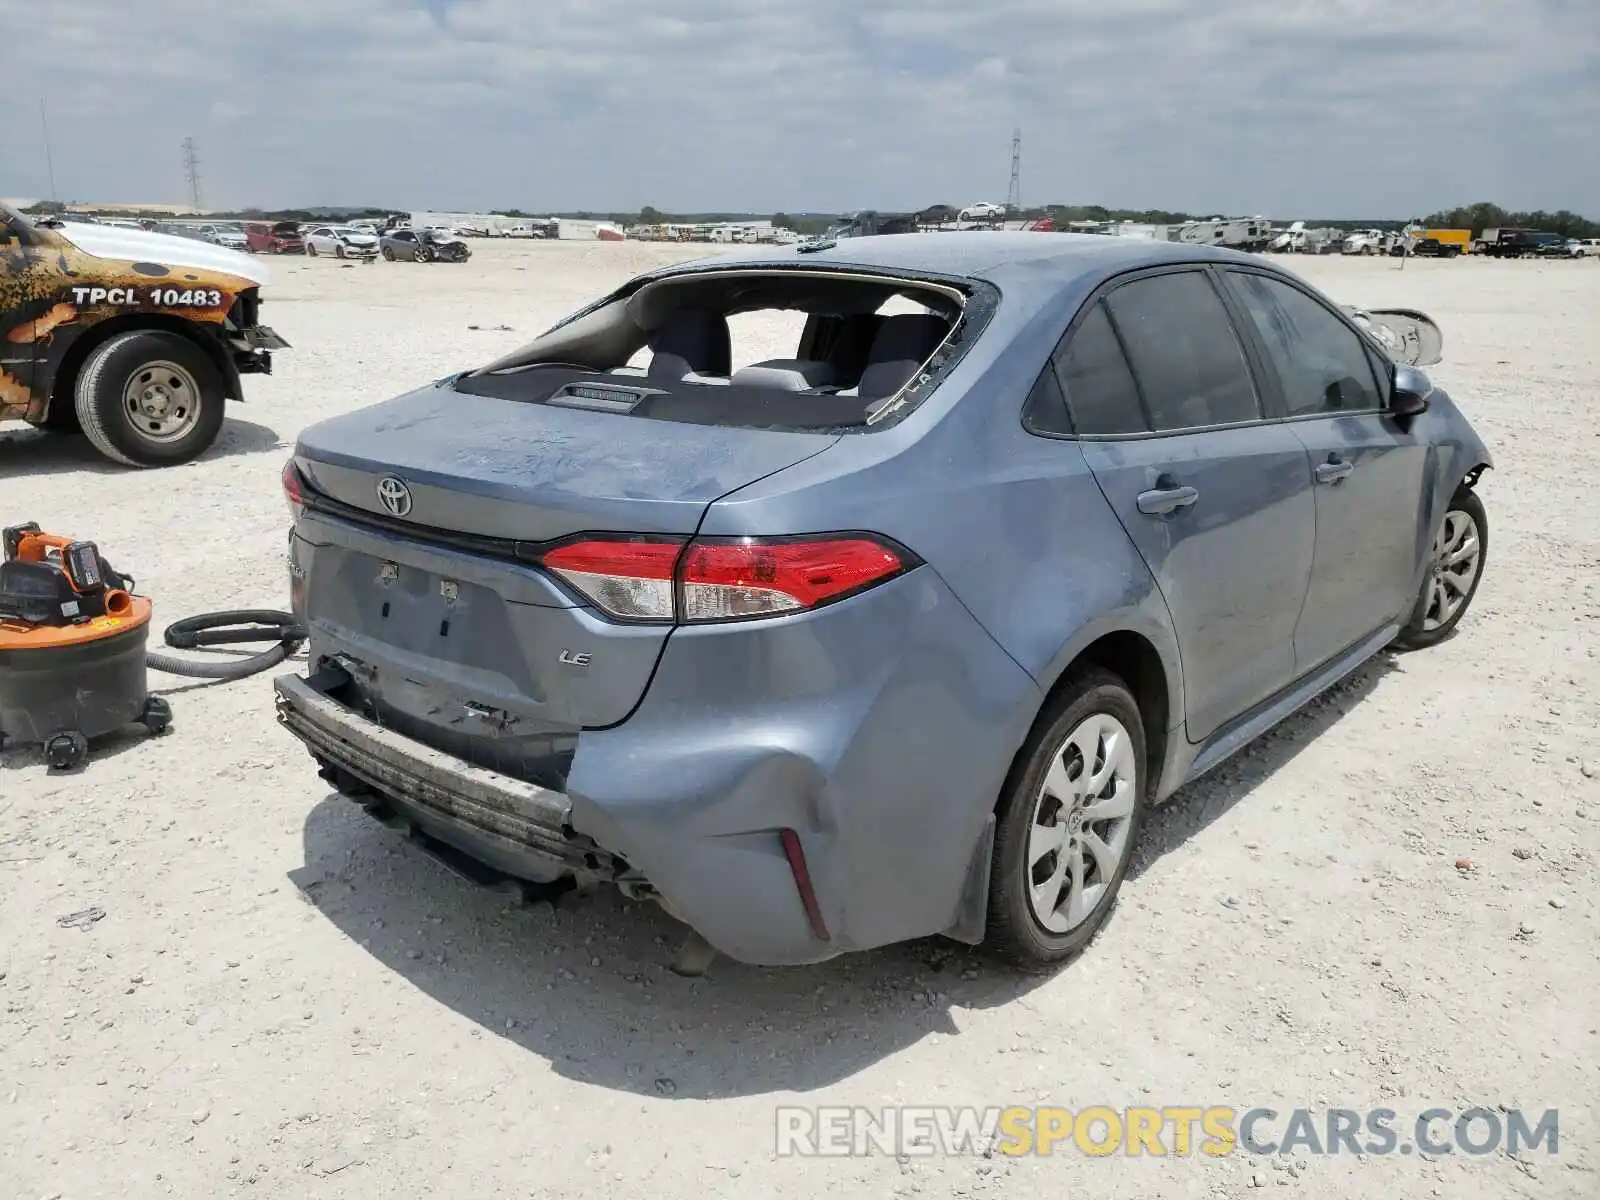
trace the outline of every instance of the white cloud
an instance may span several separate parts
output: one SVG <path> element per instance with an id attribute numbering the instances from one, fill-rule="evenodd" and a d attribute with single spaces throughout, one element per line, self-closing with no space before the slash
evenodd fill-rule
<path id="1" fill-rule="evenodd" d="M 211 11 L 183 0 L 80 0 L 44 14 L 32 0 L 0 0 L 8 96 L 48 97 L 59 187 L 76 199 L 185 194 L 179 143 L 189 134 L 201 142 L 207 199 L 218 204 L 358 203 L 545 208 L 885 209 L 1004 196 L 1012 126 L 1024 129 L 1023 199 L 1310 215 L 1399 215 L 1484 198 L 1519 207 L 1600 207 L 1600 156 L 1587 152 L 1600 119 L 1600 36 L 1591 0 L 1214 0 L 989 0 L 891 0 L 869 7 L 852 0 L 541 0 L 290 0 Z M 38 122 L 20 120 L 0 142 L 0 187 L 17 194 L 47 191 Z"/>

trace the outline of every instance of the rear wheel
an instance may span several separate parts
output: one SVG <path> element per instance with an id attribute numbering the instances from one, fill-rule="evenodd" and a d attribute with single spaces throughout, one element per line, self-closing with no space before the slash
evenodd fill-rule
<path id="1" fill-rule="evenodd" d="M 317 256 L 318 252 L 314 244 L 309 242 L 305 246 L 305 252 L 309 257 L 313 257 Z"/>
<path id="2" fill-rule="evenodd" d="M 222 426 L 226 398 L 221 374 L 202 349 L 174 333 L 140 331 L 116 335 L 91 353 L 76 380 L 75 411 L 84 433 L 100 453 L 116 462 L 134 466 L 174 465 L 194 459 L 214 442 Z"/>
<path id="3" fill-rule="evenodd" d="M 1487 554 L 1488 522 L 1482 501 L 1473 490 L 1461 485 L 1451 499 L 1432 546 L 1428 567 L 1413 613 L 1395 641 L 1402 649 L 1421 649 L 1434 645 L 1446 639 L 1469 609 L 1480 582 Z"/>
<path id="4" fill-rule="evenodd" d="M 1140 710 L 1125 684 L 1111 673 L 1093 667 L 1077 674 L 1054 702 L 1025 747 L 999 806 L 991 873 L 986 949 L 1026 970 L 1045 970 L 1079 953 L 1109 917 L 1145 816 L 1146 743 Z"/>
<path id="5" fill-rule="evenodd" d="M 391 262 L 395 260 L 395 254 L 391 246 L 385 245 L 381 249 L 381 254 L 384 259 Z"/>

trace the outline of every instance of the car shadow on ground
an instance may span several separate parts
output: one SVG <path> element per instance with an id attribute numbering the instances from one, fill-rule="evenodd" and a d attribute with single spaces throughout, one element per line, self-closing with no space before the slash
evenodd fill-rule
<path id="1" fill-rule="evenodd" d="M 82 434 L 52 432 L 23 425 L 0 427 L 0 475 L 47 475 L 68 472 L 87 472 L 97 474 L 120 474 L 132 469 L 106 460 Z M 284 444 L 274 430 L 253 422 L 227 418 L 216 442 L 198 461 L 266 451 Z"/>
<path id="2" fill-rule="evenodd" d="M 800 968 L 763 969 L 719 959 L 703 979 L 682 978 L 667 967 L 686 929 L 652 905 L 625 901 L 611 889 L 532 906 L 466 882 L 337 795 L 329 795 L 310 812 L 303 829 L 305 864 L 288 875 L 305 899 L 376 959 L 434 1000 L 544 1059 L 562 1075 L 592 1085 L 646 1095 L 713 1098 L 815 1090 L 843 1080 L 932 1035 L 960 1035 L 953 1012 L 1020 1003 L 1051 977 L 1023 975 L 954 942 L 926 939 Z M 1366 695 L 1393 663 L 1381 656 L 1234 761 L 1184 789 L 1152 819 L 1135 871 L 1143 871 L 1260 788 L 1303 747 Z"/>
<path id="3" fill-rule="evenodd" d="M 1148 818 L 1128 872 L 1131 879 L 1140 875 L 1251 796 L 1276 773 L 1368 695 L 1388 673 L 1401 669 L 1401 658 L 1386 650 L 1368 661 L 1350 675 L 1289 718 L 1202 777 L 1182 787 Z"/>

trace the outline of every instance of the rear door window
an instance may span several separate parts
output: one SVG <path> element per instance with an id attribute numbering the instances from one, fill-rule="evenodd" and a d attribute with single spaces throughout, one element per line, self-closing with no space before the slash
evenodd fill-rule
<path id="1" fill-rule="evenodd" d="M 1280 380 L 1289 416 L 1330 415 L 1377 410 L 1384 404 L 1370 358 L 1359 336 L 1314 298 L 1287 283 L 1254 273 L 1229 271 L 1228 280 L 1255 327 Z"/>
<path id="2" fill-rule="evenodd" d="M 1114 289 L 1104 301 L 1124 347 L 1155 431 L 1169 431 L 1235 424 L 1261 419 L 1262 413 L 1244 352 L 1225 308 L 1208 276 L 1197 270 L 1142 277 Z"/>
<path id="3" fill-rule="evenodd" d="M 1102 304 L 1096 303 L 1055 357 L 1055 369 L 1078 435 L 1109 435 L 1145 432 L 1149 427 L 1133 375 Z"/>

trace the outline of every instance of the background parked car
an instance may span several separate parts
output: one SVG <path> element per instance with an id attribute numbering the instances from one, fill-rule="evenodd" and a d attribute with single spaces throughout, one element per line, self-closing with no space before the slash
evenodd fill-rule
<path id="1" fill-rule="evenodd" d="M 305 248 L 298 221 L 281 221 L 277 222 L 247 222 L 243 225 L 248 250 L 257 253 L 303 253 Z"/>
<path id="2" fill-rule="evenodd" d="M 213 223 L 199 226 L 205 240 L 221 247 L 243 251 L 248 248 L 247 239 L 241 226 L 236 223 Z"/>
<path id="3" fill-rule="evenodd" d="M 432 229 L 416 230 L 408 228 L 399 228 L 386 231 L 381 240 L 380 247 L 383 257 L 389 261 L 401 260 L 421 262 L 441 261 L 462 262 L 470 258 L 470 249 L 464 239 Z"/>
<path id="4" fill-rule="evenodd" d="M 358 230 L 348 226 L 324 225 L 312 229 L 305 236 L 307 255 L 313 257 L 319 254 L 330 254 L 338 258 L 356 258 L 372 261 L 377 257 L 379 239 L 371 232 Z"/>
<path id="5" fill-rule="evenodd" d="M 1579 253 L 1584 248 L 1580 239 L 1568 238 L 1564 239 L 1547 241 L 1535 247 L 1534 253 L 1537 258 L 1577 258 L 1585 256 Z"/>

